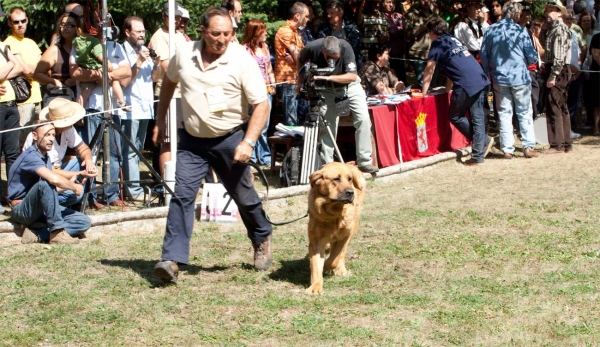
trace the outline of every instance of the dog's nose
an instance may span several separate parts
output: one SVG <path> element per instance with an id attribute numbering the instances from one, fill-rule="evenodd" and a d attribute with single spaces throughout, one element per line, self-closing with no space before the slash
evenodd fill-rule
<path id="1" fill-rule="evenodd" d="M 352 189 L 348 189 L 344 191 L 345 200 L 351 203 L 352 201 L 353 203 L 354 194 L 354 190 Z"/>

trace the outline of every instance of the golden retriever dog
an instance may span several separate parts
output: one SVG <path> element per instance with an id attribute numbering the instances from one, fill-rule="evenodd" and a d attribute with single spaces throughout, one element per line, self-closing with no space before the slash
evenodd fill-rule
<path id="1" fill-rule="evenodd" d="M 345 265 L 346 251 L 350 241 L 355 234 L 359 225 L 360 211 L 364 200 L 366 184 L 363 174 L 357 167 L 337 162 L 333 162 L 324 166 L 321 170 L 314 172 L 310 177 L 310 188 L 308 198 L 308 209 L 309 219 L 308 224 L 309 252 L 311 275 L 311 286 L 305 290 L 308 294 L 320 294 L 323 289 L 323 270 L 332 270 L 334 275 L 339 276 L 349 275 Z M 325 260 L 325 255 L 329 252 L 329 256 Z"/>

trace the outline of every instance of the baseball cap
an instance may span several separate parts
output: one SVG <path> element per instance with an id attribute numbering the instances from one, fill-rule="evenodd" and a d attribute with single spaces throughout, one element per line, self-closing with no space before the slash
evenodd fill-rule
<path id="1" fill-rule="evenodd" d="M 182 13 L 183 8 L 181 4 L 179 2 L 175 2 L 174 5 L 175 11 L 175 15 L 177 15 L 182 16 L 183 12 Z M 165 2 L 163 6 L 163 12 L 167 15 L 169 15 L 169 2 Z"/>
<path id="2" fill-rule="evenodd" d="M 484 13 L 489 13 L 489 9 L 488 8 L 484 6 L 485 7 L 482 7 L 481 11 Z"/>
<path id="3" fill-rule="evenodd" d="M 189 13 L 189 11 L 184 8 L 181 8 L 181 17 L 187 19 L 189 19 L 190 18 Z"/>

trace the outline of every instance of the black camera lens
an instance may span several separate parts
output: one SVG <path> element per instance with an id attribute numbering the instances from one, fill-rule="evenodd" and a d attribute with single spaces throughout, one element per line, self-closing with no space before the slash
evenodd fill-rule
<path id="1" fill-rule="evenodd" d="M 149 55 L 152 59 L 156 59 L 157 55 L 157 54 L 154 49 L 149 48 Z"/>

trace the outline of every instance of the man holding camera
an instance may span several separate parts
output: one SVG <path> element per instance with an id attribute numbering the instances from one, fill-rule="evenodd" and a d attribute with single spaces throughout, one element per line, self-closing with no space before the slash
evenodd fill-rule
<path id="1" fill-rule="evenodd" d="M 312 77 L 316 85 L 324 88 L 320 90 L 326 102 L 321 108 L 320 112 L 324 115 L 324 119 L 329 122 L 329 127 L 334 138 L 337 136 L 338 120 L 338 110 L 343 111 L 348 109 L 352 112 L 353 122 L 356 131 L 355 135 L 357 164 L 361 172 L 372 173 L 379 171 L 372 163 L 371 125 L 366 102 L 366 96 L 357 74 L 357 67 L 353 50 L 349 43 L 331 36 L 309 42 L 301 51 L 299 57 L 299 65 L 300 69 L 296 86 L 296 93 L 299 94 L 301 86 L 303 85 L 306 73 L 302 68 L 308 62 L 320 69 L 329 67 L 332 71 L 327 75 L 317 75 Z M 333 162 L 334 140 L 320 132 L 321 156 L 325 163 Z"/>

